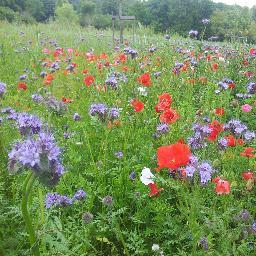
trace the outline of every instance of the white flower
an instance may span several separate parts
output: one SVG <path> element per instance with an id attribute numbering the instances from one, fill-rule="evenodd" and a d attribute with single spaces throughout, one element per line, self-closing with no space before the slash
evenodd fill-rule
<path id="1" fill-rule="evenodd" d="M 149 168 L 145 167 L 144 167 L 141 173 L 140 179 L 143 184 L 148 185 L 151 183 L 154 183 L 153 178 L 155 177 L 151 172 Z"/>
<path id="2" fill-rule="evenodd" d="M 152 247 L 152 251 L 156 251 L 160 250 L 160 246 L 157 244 L 153 244 Z"/>
<path id="3" fill-rule="evenodd" d="M 148 93 L 146 88 L 142 87 L 138 87 L 138 92 L 139 90 L 140 95 L 145 96 L 147 96 Z"/>

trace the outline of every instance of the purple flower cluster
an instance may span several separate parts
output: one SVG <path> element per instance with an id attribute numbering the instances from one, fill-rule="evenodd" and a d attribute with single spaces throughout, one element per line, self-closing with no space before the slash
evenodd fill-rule
<path id="1" fill-rule="evenodd" d="M 245 132 L 248 130 L 247 126 L 240 121 L 241 120 L 231 119 L 228 123 L 224 125 L 224 130 L 227 131 L 231 132 L 233 134 L 238 137 L 239 137 Z"/>
<path id="2" fill-rule="evenodd" d="M 79 114 L 78 113 L 74 113 L 73 118 L 74 121 L 79 121 L 81 118 Z"/>
<path id="3" fill-rule="evenodd" d="M 43 102 L 44 99 L 42 95 L 38 94 L 34 94 L 31 96 L 33 101 L 37 103 Z"/>
<path id="4" fill-rule="evenodd" d="M 209 163 L 204 161 L 200 163 L 197 157 L 192 155 L 190 158 L 190 162 L 189 163 L 185 168 L 186 173 L 187 177 L 192 178 L 196 172 L 198 172 L 202 184 L 205 184 L 211 180 L 211 177 L 214 172 L 216 172 Z"/>
<path id="5" fill-rule="evenodd" d="M 158 126 L 157 124 L 156 130 L 156 134 L 155 132 L 154 137 L 159 138 L 161 135 L 166 134 L 170 131 L 169 125 L 167 124 L 159 124 Z"/>
<path id="6" fill-rule="evenodd" d="M 196 38 L 198 35 L 198 31 L 196 30 L 190 30 L 189 32 L 189 36 L 193 38 Z"/>
<path id="7" fill-rule="evenodd" d="M 137 55 L 138 54 L 137 50 L 133 49 L 132 49 L 129 47 L 128 47 L 124 49 L 124 53 L 131 56 L 132 59 L 134 59 Z"/>
<path id="8" fill-rule="evenodd" d="M 0 97 L 4 96 L 3 95 L 6 91 L 6 84 L 1 82 L 0 83 Z"/>
<path id="9" fill-rule="evenodd" d="M 28 114 L 28 113 L 23 112 L 18 114 L 17 115 L 16 119 L 17 125 L 21 135 L 26 136 L 24 135 L 37 134 L 41 131 L 42 126 L 42 122 L 41 121 L 37 116 Z"/>
<path id="10" fill-rule="evenodd" d="M 256 92 L 256 83 L 254 82 L 250 82 L 247 86 L 247 92 L 250 94 L 255 94 Z"/>
<path id="11" fill-rule="evenodd" d="M 228 78 L 223 78 L 225 79 L 221 79 L 223 80 L 219 82 L 218 85 L 219 89 L 215 90 L 215 93 L 218 94 L 222 91 L 227 90 L 229 88 L 229 84 L 233 84 L 234 83 L 233 80 L 232 80 Z"/>
<path id="12" fill-rule="evenodd" d="M 211 129 L 208 125 L 202 125 L 198 123 L 194 123 L 192 128 L 194 132 L 194 135 L 188 138 L 188 143 L 192 149 L 199 149 L 203 148 L 207 145 L 205 141 L 205 140 L 210 134 L 212 130 Z"/>
<path id="13" fill-rule="evenodd" d="M 105 82 L 106 85 L 111 87 L 111 88 L 116 90 L 118 87 L 118 82 L 115 76 L 110 76 Z"/>
<path id="14" fill-rule="evenodd" d="M 47 209 L 48 209 L 54 206 L 67 206 L 72 205 L 75 201 L 84 200 L 82 199 L 86 198 L 86 193 L 84 192 L 85 191 L 81 189 L 77 191 L 73 197 L 74 198 L 70 198 L 67 196 L 61 195 L 55 192 L 56 193 L 47 193 L 45 200 L 45 205 Z"/>
<path id="15" fill-rule="evenodd" d="M 112 121 L 119 118 L 120 115 L 119 110 L 119 109 L 114 107 L 110 108 L 108 108 L 105 104 L 101 103 L 95 103 L 91 105 L 89 111 L 90 116 L 98 116 L 100 120 L 104 122 L 104 121 L 108 120 Z"/>
<path id="16" fill-rule="evenodd" d="M 210 23 L 210 20 L 205 18 L 203 20 L 202 18 L 202 22 L 205 26 L 206 25 Z"/>
<path id="17" fill-rule="evenodd" d="M 15 143 L 11 151 L 8 155 L 9 159 L 8 168 L 9 172 L 14 173 L 19 171 L 23 167 L 31 169 L 38 177 L 41 182 L 45 185 L 50 186 L 56 185 L 64 171 L 64 168 L 61 163 L 60 156 L 61 152 L 60 148 L 56 144 L 53 135 L 49 133 L 40 132 L 36 138 L 30 138 L 24 141 Z"/>

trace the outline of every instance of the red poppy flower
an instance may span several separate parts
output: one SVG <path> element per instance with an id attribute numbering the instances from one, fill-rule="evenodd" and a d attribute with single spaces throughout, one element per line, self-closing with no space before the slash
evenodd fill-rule
<path id="1" fill-rule="evenodd" d="M 207 78 L 205 77 L 200 77 L 199 79 L 200 83 L 204 84 L 207 83 Z"/>
<path id="2" fill-rule="evenodd" d="M 88 76 L 84 78 L 84 84 L 88 87 L 90 87 L 94 82 L 94 77 L 92 76 Z"/>
<path id="3" fill-rule="evenodd" d="M 82 74 L 88 74 L 89 71 L 88 70 L 84 70 L 83 69 Z"/>
<path id="4" fill-rule="evenodd" d="M 151 183 L 147 186 L 150 188 L 150 194 L 147 196 L 152 197 L 159 194 L 159 193 L 165 189 L 162 188 L 158 189 L 157 186 L 157 184 L 155 183 Z"/>
<path id="5" fill-rule="evenodd" d="M 213 63 L 212 65 L 212 69 L 215 71 L 217 71 L 219 66 L 219 64 L 217 63 Z"/>
<path id="6" fill-rule="evenodd" d="M 224 180 L 220 179 L 218 179 L 218 182 L 217 180 L 215 190 L 218 195 L 225 194 L 229 194 L 230 192 L 230 185 L 229 181 Z"/>
<path id="7" fill-rule="evenodd" d="M 27 86 L 26 83 L 24 83 L 20 82 L 19 84 L 18 82 L 18 90 L 27 90 Z"/>
<path id="8" fill-rule="evenodd" d="M 146 74 L 141 75 L 137 80 L 139 83 L 145 86 L 149 86 L 151 85 L 151 81 L 150 74 L 148 73 L 144 73 Z"/>
<path id="9" fill-rule="evenodd" d="M 243 179 L 247 181 L 253 179 L 254 177 L 254 173 L 252 172 L 243 172 L 242 175 Z"/>
<path id="10" fill-rule="evenodd" d="M 172 103 L 172 96 L 168 93 L 163 93 L 162 95 L 158 96 L 159 100 L 158 104 L 155 107 L 156 112 L 160 113 L 161 112 L 165 111 L 165 110 L 169 109 Z"/>
<path id="11" fill-rule="evenodd" d="M 127 57 L 123 52 L 121 55 L 120 53 L 119 59 L 122 63 L 126 62 L 127 58 Z"/>
<path id="12" fill-rule="evenodd" d="M 134 100 L 130 100 L 132 101 L 130 102 L 133 107 L 135 112 L 139 112 L 143 110 L 144 108 L 144 103 L 136 99 L 132 99 Z"/>
<path id="13" fill-rule="evenodd" d="M 176 110 L 172 109 L 168 109 L 164 111 L 160 116 L 160 121 L 163 123 L 172 124 L 170 123 L 175 123 L 179 118 L 180 117 Z"/>
<path id="14" fill-rule="evenodd" d="M 244 143 L 243 139 L 237 139 L 236 141 L 238 145 L 242 145 L 240 146 L 244 145 Z"/>
<path id="15" fill-rule="evenodd" d="M 212 131 L 208 137 L 207 139 L 210 141 L 215 141 L 217 138 L 219 133 L 223 131 L 223 125 L 221 124 L 216 120 L 214 120 L 209 126 L 210 129 L 211 127 Z"/>
<path id="16" fill-rule="evenodd" d="M 52 82 L 54 78 L 52 74 L 47 74 L 44 79 L 44 84 L 46 85 L 50 85 Z"/>
<path id="17" fill-rule="evenodd" d="M 236 140 L 234 136 L 233 135 L 229 135 L 224 138 L 227 140 L 227 145 L 230 147 L 232 147 L 236 146 Z"/>
<path id="18" fill-rule="evenodd" d="M 62 102 L 65 103 L 70 103 L 74 101 L 70 98 L 67 98 L 63 96 L 62 98 Z"/>
<path id="19" fill-rule="evenodd" d="M 177 142 L 174 144 L 166 146 L 162 146 L 158 148 L 157 152 L 158 166 L 158 170 L 160 170 L 164 168 L 176 169 L 182 166 L 184 166 L 188 164 L 190 159 L 188 158 L 191 156 L 191 152 L 189 147 L 188 146 L 188 145 L 181 143 Z"/>
<path id="20" fill-rule="evenodd" d="M 256 156 L 256 155 L 252 153 L 254 150 L 254 148 L 250 147 L 246 147 L 243 152 L 240 153 L 241 156 L 250 157 L 252 158 Z"/>
<path id="21" fill-rule="evenodd" d="M 235 84 L 233 83 L 231 83 L 228 85 L 230 89 L 234 89 L 235 88 Z"/>
<path id="22" fill-rule="evenodd" d="M 216 108 L 215 110 L 215 114 L 219 116 L 223 116 L 225 112 L 226 111 L 222 108 Z"/>

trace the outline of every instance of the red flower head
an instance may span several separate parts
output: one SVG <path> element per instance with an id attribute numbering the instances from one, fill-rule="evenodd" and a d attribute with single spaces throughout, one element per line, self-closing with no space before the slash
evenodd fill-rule
<path id="1" fill-rule="evenodd" d="M 134 100 L 130 100 L 132 101 L 130 102 L 133 107 L 135 112 L 139 112 L 143 110 L 144 108 L 144 103 L 136 99 L 132 99 Z"/>
<path id="2" fill-rule="evenodd" d="M 149 184 L 148 185 L 149 189 L 150 187 L 150 194 L 147 196 L 152 197 L 159 194 L 159 193 L 165 189 L 162 188 L 158 189 L 157 186 L 157 184 L 155 183 L 151 183 Z"/>
<path id="3" fill-rule="evenodd" d="M 172 97 L 171 95 L 167 93 L 163 93 L 162 95 L 158 96 L 159 100 L 158 104 L 155 107 L 156 112 L 160 113 L 161 112 L 165 111 L 165 110 L 169 109 L 172 103 Z"/>
<path id="4" fill-rule="evenodd" d="M 18 82 L 18 90 L 27 90 L 27 86 L 26 83 L 24 83 L 20 82 L 19 84 Z"/>
<path id="5" fill-rule="evenodd" d="M 168 109 L 164 111 L 160 116 L 160 121 L 163 123 L 171 124 L 176 122 L 179 118 L 180 117 L 176 110 L 172 109 Z"/>
<path id="6" fill-rule="evenodd" d="M 216 108 L 215 110 L 215 114 L 219 116 L 223 116 L 225 112 L 226 111 L 222 108 Z"/>
<path id="7" fill-rule="evenodd" d="M 122 63 L 126 62 L 127 57 L 123 52 L 121 55 L 120 53 L 119 59 Z"/>
<path id="8" fill-rule="evenodd" d="M 240 138 L 236 140 L 237 144 L 242 146 L 243 144 L 244 146 L 244 143 L 243 139 Z"/>
<path id="9" fill-rule="evenodd" d="M 151 85 L 151 81 L 150 74 L 148 73 L 144 73 L 146 74 L 141 75 L 137 80 L 139 83 L 145 86 L 149 86 Z"/>
<path id="10" fill-rule="evenodd" d="M 54 78 L 55 77 L 51 74 L 47 74 L 44 79 L 44 84 L 46 85 L 50 85 L 52 82 Z"/>
<path id="11" fill-rule="evenodd" d="M 241 156 L 250 157 L 252 158 L 256 156 L 254 153 L 253 155 L 254 148 L 250 147 L 246 147 L 245 149 L 244 147 L 244 151 L 240 153 Z"/>
<path id="12" fill-rule="evenodd" d="M 250 50 L 250 55 L 255 55 L 256 53 L 256 49 L 252 48 Z"/>
<path id="13" fill-rule="evenodd" d="M 207 139 L 210 141 L 215 141 L 217 138 L 219 133 L 223 131 L 223 125 L 221 124 L 216 120 L 214 120 L 209 126 L 210 129 L 211 127 L 212 131 L 210 135 L 209 135 Z"/>
<path id="14" fill-rule="evenodd" d="M 233 135 L 229 135 L 224 138 L 227 140 L 227 145 L 230 147 L 232 147 L 236 146 L 236 140 L 234 136 Z"/>
<path id="15" fill-rule="evenodd" d="M 250 180 L 252 180 L 254 177 L 254 173 L 252 172 L 243 172 L 242 175 L 243 179 L 247 181 Z"/>
<path id="16" fill-rule="evenodd" d="M 189 162 L 189 158 L 191 155 L 190 149 L 187 145 L 182 143 L 176 142 L 175 144 L 164 146 L 159 147 L 157 151 L 157 155 L 159 170 L 163 168 L 177 169 L 178 168 L 187 165 Z"/>
<path id="17" fill-rule="evenodd" d="M 215 190 L 218 195 L 225 194 L 229 194 L 230 192 L 230 185 L 229 181 L 223 180 L 219 177 L 216 178 L 212 181 L 216 183 L 216 185 Z"/>
<path id="18" fill-rule="evenodd" d="M 94 82 L 94 77 L 92 76 L 88 76 L 84 78 L 84 83 L 87 87 L 91 86 Z"/>
<path id="19" fill-rule="evenodd" d="M 219 64 L 217 63 L 213 63 L 212 65 L 212 69 L 215 71 L 217 71 L 219 66 Z"/>
<path id="20" fill-rule="evenodd" d="M 62 98 L 62 102 L 65 103 L 70 103 L 74 101 L 70 98 L 67 98 L 63 96 Z"/>

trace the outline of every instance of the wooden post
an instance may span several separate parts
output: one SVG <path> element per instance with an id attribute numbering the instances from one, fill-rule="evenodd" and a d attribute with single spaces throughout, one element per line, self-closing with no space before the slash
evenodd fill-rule
<path id="1" fill-rule="evenodd" d="M 122 45 L 123 41 L 123 28 L 124 30 L 123 25 L 123 20 L 121 19 L 122 15 L 122 0 L 119 0 L 119 15 L 120 29 L 120 42 Z"/>

